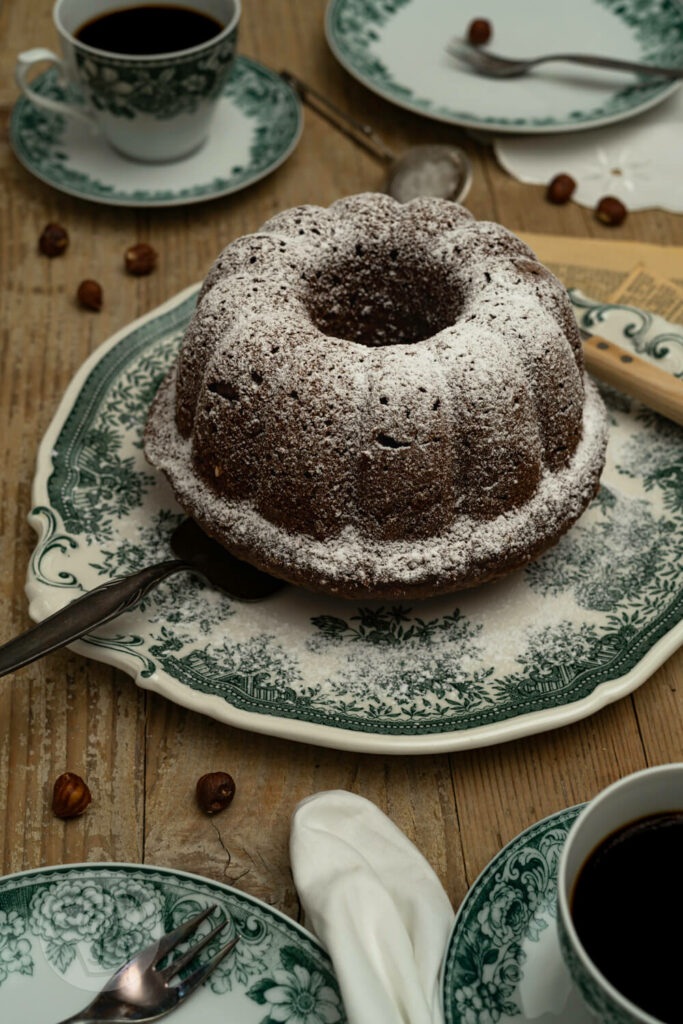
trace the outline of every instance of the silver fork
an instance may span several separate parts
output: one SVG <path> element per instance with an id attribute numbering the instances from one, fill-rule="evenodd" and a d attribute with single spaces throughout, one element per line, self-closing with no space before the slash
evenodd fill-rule
<path id="1" fill-rule="evenodd" d="M 579 54 L 556 54 L 527 59 L 509 59 L 494 54 L 489 51 L 474 47 L 459 39 L 452 39 L 446 48 L 450 55 L 468 64 L 478 72 L 484 75 L 503 78 L 521 76 L 534 66 L 549 61 L 562 61 L 576 63 L 588 66 L 660 76 L 670 79 L 683 79 L 683 67 L 679 68 L 665 67 L 649 64 L 630 62 L 612 58 Z"/>
<path id="2" fill-rule="evenodd" d="M 174 930 L 160 937 L 130 960 L 113 975 L 98 996 L 80 1013 L 65 1020 L 59 1024 L 139 1024 L 159 1020 L 181 1005 L 212 973 L 238 942 L 239 935 L 221 948 L 213 957 L 175 985 L 169 984 L 227 925 L 227 920 L 212 929 L 209 934 L 164 968 L 159 968 L 160 962 L 184 940 L 194 933 L 201 923 L 218 907 L 214 904 Z"/>

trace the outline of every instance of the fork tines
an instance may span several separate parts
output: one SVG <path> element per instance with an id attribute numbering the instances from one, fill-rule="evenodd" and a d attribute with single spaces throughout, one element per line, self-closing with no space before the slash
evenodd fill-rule
<path id="1" fill-rule="evenodd" d="M 167 982 L 178 974 L 195 959 L 200 952 L 214 940 L 227 926 L 228 920 L 221 922 L 199 941 L 161 970 L 158 965 L 184 940 L 194 933 L 202 922 L 217 909 L 217 904 L 213 904 L 194 917 L 159 939 L 155 958 L 153 964 L 160 976 Z M 208 977 L 235 946 L 240 938 L 236 936 L 214 954 L 212 958 L 202 965 L 180 982 L 178 986 L 178 993 L 181 998 L 189 994 Z"/>

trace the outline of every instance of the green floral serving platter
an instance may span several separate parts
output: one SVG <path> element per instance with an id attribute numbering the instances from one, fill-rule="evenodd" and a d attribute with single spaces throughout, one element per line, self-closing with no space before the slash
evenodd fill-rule
<path id="1" fill-rule="evenodd" d="M 7 1022 L 26 1021 L 32 1024 L 49 1024 L 81 1011 L 119 967 L 156 938 L 215 903 L 216 909 L 180 952 L 207 934 L 213 926 L 227 919 L 226 929 L 206 947 L 198 962 L 208 958 L 229 938 L 240 935 L 234 950 L 196 994 L 172 1014 L 176 1024 L 228 1024 L 333 1024 L 347 1020 L 330 960 L 314 937 L 287 917 L 253 897 L 222 884 L 182 872 L 149 866 L 117 864 L 83 864 L 34 870 L 0 878 L 0 1019 Z"/>
<path id="2" fill-rule="evenodd" d="M 580 806 L 553 814 L 521 833 L 496 855 L 472 886 L 458 912 L 445 957 L 443 973 L 443 1005 L 446 1024 L 521 1024 L 526 1021 L 550 1024 L 592 1024 L 594 1020 L 573 983 L 561 953 L 557 927 L 557 873 L 560 854 L 570 828 L 581 810 Z"/>
<path id="3" fill-rule="evenodd" d="M 287 159 L 299 140 L 303 122 L 300 101 L 286 80 L 254 60 L 239 56 L 217 104 L 210 135 L 203 147 L 181 160 L 160 164 L 137 162 L 118 153 L 82 121 L 42 110 L 22 96 L 15 105 L 10 122 L 10 142 L 17 157 L 27 170 L 56 189 L 82 198 L 110 205 L 154 207 L 181 205 L 205 201 L 239 191 L 271 173 Z M 74 97 L 60 83 L 54 68 L 41 75 L 32 86 L 39 94 L 60 100 Z"/>
<path id="4" fill-rule="evenodd" d="M 678 88 L 678 84 L 651 77 L 594 70 L 558 62 L 546 64 L 523 77 L 498 80 L 481 76 L 446 53 L 448 39 L 466 38 L 470 21 L 484 16 L 492 23 L 491 51 L 517 59 L 561 52 L 609 55 L 626 60 L 672 66 L 683 66 L 683 8 L 674 0 L 574 0 L 571 4 L 542 0 L 488 0 L 484 7 L 476 0 L 333 0 L 327 9 L 326 32 L 330 49 L 346 70 L 373 91 L 403 108 L 442 121 L 484 131 L 530 133 L 575 131 L 619 121 L 656 105 Z"/>
<path id="5" fill-rule="evenodd" d="M 246 729 L 339 748 L 384 753 L 420 753 L 454 750 L 499 742 L 573 722 L 624 696 L 646 680 L 683 639 L 683 430 L 616 393 L 605 390 L 612 428 L 599 497 L 560 543 L 526 569 L 480 588 L 420 602 L 360 604 L 288 587 L 262 602 L 242 603 L 212 589 L 198 577 L 182 574 L 163 583 L 133 610 L 74 645 L 74 650 L 124 669 L 139 684 L 194 710 Z M 197 298 L 194 286 L 112 337 L 91 356 L 70 385 L 39 450 L 30 520 L 39 537 L 26 577 L 31 617 L 39 621 L 92 587 L 171 556 L 169 538 L 182 515 L 164 478 L 145 462 L 140 438 L 150 402 L 176 353 Z M 637 309 L 596 304 L 577 292 L 572 296 L 580 324 L 636 351 L 645 358 L 683 376 L 683 330 Z"/>

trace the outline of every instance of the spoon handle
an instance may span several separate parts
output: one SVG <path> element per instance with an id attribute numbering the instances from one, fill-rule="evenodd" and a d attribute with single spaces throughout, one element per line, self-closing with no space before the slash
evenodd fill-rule
<path id="1" fill-rule="evenodd" d="M 664 77 L 675 81 L 683 77 L 683 67 L 668 67 L 640 62 L 632 62 L 614 58 L 581 54 L 557 54 L 541 57 L 529 62 L 535 64 L 543 63 L 547 61 L 565 61 L 580 64 L 586 66 L 631 72 Z"/>
<path id="2" fill-rule="evenodd" d="M 365 149 L 377 158 L 386 162 L 396 161 L 396 154 L 370 126 L 361 122 L 341 109 L 312 87 L 286 70 L 281 70 L 280 75 L 295 91 L 303 102 L 340 132 Z"/>
<path id="3" fill-rule="evenodd" d="M 148 567 L 132 575 L 110 581 L 84 594 L 38 624 L 0 647 L 0 677 L 26 665 L 44 655 L 76 640 L 131 608 L 163 579 L 172 574 L 192 567 L 180 559 L 173 559 Z"/>

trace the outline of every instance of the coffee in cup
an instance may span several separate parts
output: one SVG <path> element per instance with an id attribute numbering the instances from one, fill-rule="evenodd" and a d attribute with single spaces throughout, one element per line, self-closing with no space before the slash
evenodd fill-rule
<path id="1" fill-rule="evenodd" d="M 186 0 L 181 4 L 145 5 L 136 0 L 57 0 L 53 12 L 63 54 L 61 58 L 48 49 L 36 48 L 20 54 L 15 72 L 16 83 L 31 102 L 47 110 L 83 120 L 104 136 L 113 147 L 130 158 L 147 161 L 167 161 L 181 158 L 199 147 L 209 134 L 211 118 L 234 62 L 241 0 Z M 27 77 L 32 66 L 47 61 L 57 65 L 63 81 L 76 90 L 80 102 L 54 99 L 32 89 Z"/>
<path id="2" fill-rule="evenodd" d="M 643 770 L 623 779 L 604 790 L 582 811 L 569 832 L 560 861 L 558 875 L 558 920 L 561 949 L 573 978 L 594 1016 L 611 1024 L 674 1024 L 681 1020 L 679 921 L 683 911 L 683 763 Z"/>

